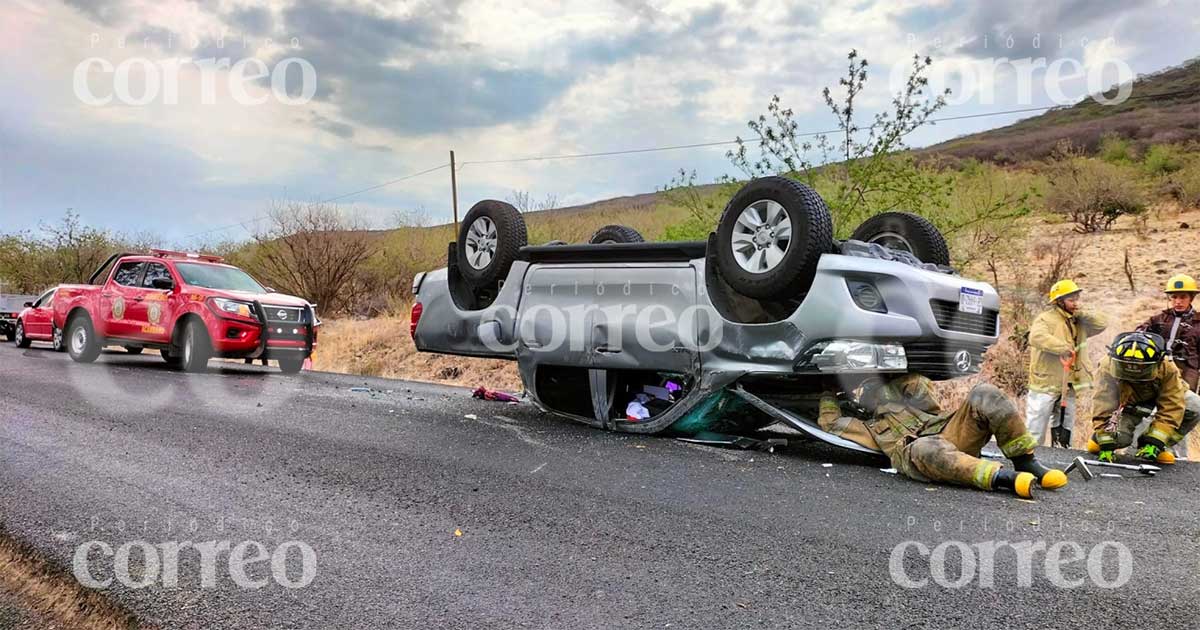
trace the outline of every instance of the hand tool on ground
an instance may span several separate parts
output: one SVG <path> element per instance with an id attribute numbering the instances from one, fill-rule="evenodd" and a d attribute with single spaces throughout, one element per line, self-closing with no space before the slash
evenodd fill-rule
<path id="1" fill-rule="evenodd" d="M 1117 463 L 1101 462 L 1097 460 L 1086 460 L 1081 458 L 1077 458 L 1064 470 L 1068 473 L 1080 464 L 1084 464 L 1088 466 L 1094 466 L 1107 467 L 1133 471 L 1149 476 L 1153 476 L 1162 470 L 1160 467 L 1147 464 L 1137 464 L 1139 465 Z"/>

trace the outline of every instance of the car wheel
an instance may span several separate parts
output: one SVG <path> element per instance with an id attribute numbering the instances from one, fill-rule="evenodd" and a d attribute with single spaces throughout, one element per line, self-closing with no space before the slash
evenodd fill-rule
<path id="1" fill-rule="evenodd" d="M 27 348 L 30 346 L 31 342 L 25 335 L 24 325 L 22 321 L 17 321 L 14 337 L 14 341 L 17 347 L 22 348 Z"/>
<path id="2" fill-rule="evenodd" d="M 467 214 L 460 227 L 457 251 L 459 272 L 475 289 L 493 286 L 507 274 L 513 262 L 517 259 L 519 250 L 527 244 L 527 231 L 523 217 L 511 204 L 494 200 L 484 200 L 475 204 Z"/>
<path id="3" fill-rule="evenodd" d="M 609 225 L 601 228 L 594 233 L 588 242 L 592 244 L 633 243 L 641 243 L 646 241 L 641 234 L 632 228 L 620 225 Z"/>
<path id="4" fill-rule="evenodd" d="M 909 252 L 923 262 L 948 266 L 950 262 L 949 250 L 945 239 L 933 224 L 925 218 L 915 214 L 904 212 L 886 212 L 871 217 L 853 232 L 851 239 L 882 245 L 891 249 Z"/>
<path id="5" fill-rule="evenodd" d="M 303 367 L 304 359 L 302 358 L 280 358 L 278 363 L 282 373 L 290 375 L 299 373 Z"/>
<path id="6" fill-rule="evenodd" d="M 206 330 L 203 325 L 192 321 L 185 326 L 184 330 L 180 356 L 180 367 L 186 372 L 197 373 L 206 371 L 208 362 L 212 353 L 211 344 Z"/>
<path id="7" fill-rule="evenodd" d="M 95 361 L 102 349 L 102 344 L 96 335 L 90 318 L 80 315 L 69 320 L 66 331 L 68 353 L 75 362 L 88 363 Z"/>
<path id="8" fill-rule="evenodd" d="M 160 350 L 160 354 L 165 362 L 172 367 L 179 367 L 182 358 L 179 355 L 173 354 L 167 349 Z"/>
<path id="9" fill-rule="evenodd" d="M 139 347 L 134 347 L 126 346 L 125 349 L 128 354 L 134 355 L 138 355 L 143 352 L 143 348 Z"/>
<path id="10" fill-rule="evenodd" d="M 737 292 L 751 298 L 771 300 L 791 299 L 807 291 L 811 285 L 821 255 L 833 249 L 833 228 L 829 210 L 819 195 L 807 186 L 786 178 L 777 176 L 757 179 L 748 183 L 737 192 L 723 211 L 717 229 L 717 256 L 718 268 L 726 282 Z"/>
<path id="11" fill-rule="evenodd" d="M 62 352 L 66 350 L 65 341 L 63 330 L 56 325 L 52 324 L 52 348 L 54 352 Z"/>

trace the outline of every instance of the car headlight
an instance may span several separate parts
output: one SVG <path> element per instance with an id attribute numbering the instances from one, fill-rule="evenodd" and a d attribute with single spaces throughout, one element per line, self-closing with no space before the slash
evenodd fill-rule
<path id="1" fill-rule="evenodd" d="M 853 341 L 836 340 L 819 343 L 806 353 L 798 368 L 803 369 L 813 369 L 822 372 L 902 371 L 907 370 L 907 359 L 903 346 L 898 344 L 883 344 Z"/>
<path id="2" fill-rule="evenodd" d="M 246 318 L 254 319 L 253 305 L 245 302 L 221 298 L 213 298 L 212 302 L 218 311 Z"/>

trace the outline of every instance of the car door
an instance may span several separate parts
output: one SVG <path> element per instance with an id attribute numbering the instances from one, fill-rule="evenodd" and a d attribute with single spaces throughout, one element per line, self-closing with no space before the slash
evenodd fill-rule
<path id="1" fill-rule="evenodd" d="M 595 270 L 594 305 L 589 321 L 589 363 L 592 368 L 653 370 L 668 372 L 691 373 L 698 357 L 696 334 L 699 314 L 696 309 L 697 291 L 695 270 L 688 264 L 658 264 L 650 266 L 635 266 L 625 265 L 600 267 Z"/>
<path id="2" fill-rule="evenodd" d="M 23 321 L 26 336 L 32 339 L 47 340 L 52 338 L 52 332 L 53 300 L 56 290 L 50 290 L 40 296 L 35 302 Z"/>
<path id="3" fill-rule="evenodd" d="M 168 266 L 157 262 L 147 262 L 132 305 L 128 310 L 127 315 L 134 330 L 136 338 L 157 343 L 165 343 L 169 341 L 168 323 L 173 321 L 173 290 L 159 289 L 154 288 L 155 280 L 169 279 L 174 286 L 178 286 L 178 282 L 173 276 Z"/>
<path id="4" fill-rule="evenodd" d="M 135 331 L 140 331 L 140 326 L 131 316 L 133 307 L 141 308 L 140 301 L 141 296 L 140 281 L 146 263 L 139 261 L 124 261 L 117 265 L 109 281 L 101 292 L 101 302 L 100 315 L 105 336 L 130 339 L 136 338 Z"/>

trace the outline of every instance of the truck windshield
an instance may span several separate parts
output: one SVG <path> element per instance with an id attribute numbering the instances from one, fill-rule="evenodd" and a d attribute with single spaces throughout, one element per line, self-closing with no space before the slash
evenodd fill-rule
<path id="1" fill-rule="evenodd" d="M 177 263 L 176 266 L 185 283 L 197 287 L 221 290 L 238 291 L 257 293 L 265 293 L 265 289 L 249 275 L 237 268 L 191 263 Z"/>

